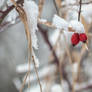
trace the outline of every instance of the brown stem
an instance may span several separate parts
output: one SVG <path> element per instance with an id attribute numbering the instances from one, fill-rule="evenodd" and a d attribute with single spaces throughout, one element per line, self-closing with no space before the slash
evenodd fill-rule
<path id="1" fill-rule="evenodd" d="M 37 76 L 38 82 L 40 86 L 40 92 L 42 92 L 42 88 L 39 76 L 37 69 L 35 62 L 34 56 L 32 54 L 32 60 L 34 64 L 35 71 Z"/>

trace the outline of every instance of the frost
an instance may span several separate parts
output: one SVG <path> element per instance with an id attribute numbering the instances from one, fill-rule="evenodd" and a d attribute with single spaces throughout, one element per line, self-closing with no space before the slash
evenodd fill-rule
<path id="1" fill-rule="evenodd" d="M 38 10 L 38 7 L 34 1 L 30 0 L 31 1 L 27 0 L 24 0 L 24 9 L 27 15 L 28 22 L 29 26 L 32 39 L 32 46 L 36 49 L 38 49 L 37 38 L 36 34 L 37 26 Z"/>
<path id="2" fill-rule="evenodd" d="M 84 33 L 85 31 L 84 27 L 82 23 L 75 20 L 72 20 L 71 22 L 70 20 L 69 27 L 71 27 L 75 32 L 80 33 Z"/>
<path id="3" fill-rule="evenodd" d="M 59 29 L 64 29 L 66 32 L 68 29 L 67 30 L 68 26 L 67 20 L 66 22 L 63 18 L 62 18 L 56 15 L 54 15 L 53 20 L 53 25 L 54 25 Z"/>
<path id="4" fill-rule="evenodd" d="M 9 23 L 14 24 L 16 19 L 18 15 L 18 14 L 15 9 L 11 11 L 8 15 L 6 21 L 11 22 Z"/>
<path id="5" fill-rule="evenodd" d="M 29 66 L 27 62 L 26 64 L 22 64 L 17 66 L 16 68 L 16 72 L 19 73 L 24 73 L 28 71 L 28 66 Z M 33 69 L 33 65 L 31 63 L 30 68 L 31 66 L 31 71 Z"/>

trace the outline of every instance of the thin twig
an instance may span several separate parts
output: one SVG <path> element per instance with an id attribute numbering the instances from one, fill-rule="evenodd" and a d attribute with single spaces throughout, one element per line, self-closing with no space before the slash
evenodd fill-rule
<path id="1" fill-rule="evenodd" d="M 26 74 L 23 82 L 19 92 L 23 92 L 22 91 L 26 82 L 26 80 L 29 74 L 29 72 L 26 73 L 28 74 Z"/>
<path id="2" fill-rule="evenodd" d="M 80 21 L 81 10 L 82 4 L 82 0 L 80 0 L 80 5 L 78 17 L 78 21 Z"/>
<path id="3" fill-rule="evenodd" d="M 69 5 L 63 4 L 62 6 L 63 8 L 71 6 L 79 6 L 79 3 L 74 3 L 72 4 L 67 4 Z M 85 5 L 92 4 L 92 1 L 88 1 L 90 2 L 83 2 L 80 4 Z"/>
<path id="4" fill-rule="evenodd" d="M 53 54 L 53 55 L 55 58 L 55 62 L 58 66 L 59 62 L 58 57 L 57 56 L 54 50 L 53 51 L 53 47 L 50 42 L 48 38 L 47 31 L 45 30 L 38 24 L 38 26 L 39 30 L 44 38 L 45 41 L 48 45 Z"/>
<path id="5" fill-rule="evenodd" d="M 35 71 L 37 76 L 38 82 L 40 86 L 40 92 L 42 92 L 42 86 L 40 80 L 37 69 L 34 57 L 32 54 L 32 60 L 34 64 Z"/>
<path id="6" fill-rule="evenodd" d="M 53 0 L 53 1 L 57 14 L 59 14 L 59 12 L 56 2 L 56 0 Z"/>
<path id="7" fill-rule="evenodd" d="M 39 0 L 39 14 L 38 18 L 41 18 L 42 11 L 45 0 Z"/>

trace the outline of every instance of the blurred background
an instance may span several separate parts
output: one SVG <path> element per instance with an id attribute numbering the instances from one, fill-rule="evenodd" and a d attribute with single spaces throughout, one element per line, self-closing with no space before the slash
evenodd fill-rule
<path id="1" fill-rule="evenodd" d="M 72 45 L 70 41 L 72 37 L 68 34 L 64 35 L 58 31 L 53 28 L 51 28 L 41 24 L 38 24 L 38 30 L 36 34 L 37 34 L 39 49 L 34 51 L 36 54 L 39 60 L 40 65 L 38 69 L 38 71 L 40 79 L 42 86 L 43 92 L 92 92 L 92 32 L 91 34 L 92 28 L 92 0 L 82 0 L 81 18 L 81 22 L 83 23 L 86 33 L 88 37 L 88 44 L 87 42 L 88 49 L 86 49 L 85 44 L 81 43 L 74 47 Z M 24 26 L 22 22 L 20 20 L 19 16 L 13 6 L 10 0 L 0 0 L 0 92 L 19 92 L 19 90 L 21 86 L 26 73 L 28 69 L 27 56 L 27 43 Z M 79 9 L 80 3 L 79 5 L 80 0 L 43 0 L 44 2 L 41 18 L 47 20 L 52 23 L 53 17 L 56 14 L 63 18 L 67 21 L 76 20 L 78 19 L 78 15 Z M 28 82 L 29 80 L 27 79 L 23 92 L 40 92 L 40 88 L 38 83 L 33 64 L 31 64 L 30 87 L 29 89 L 28 86 Z M 23 3 L 23 0 L 18 0 L 17 2 L 21 4 Z M 38 5 L 39 1 L 40 0 L 34 0 Z"/>

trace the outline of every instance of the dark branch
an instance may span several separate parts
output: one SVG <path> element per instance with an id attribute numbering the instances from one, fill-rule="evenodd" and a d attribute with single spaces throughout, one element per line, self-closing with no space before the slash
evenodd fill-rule
<path id="1" fill-rule="evenodd" d="M 92 84 L 88 85 L 84 87 L 77 90 L 75 91 L 77 92 L 86 91 L 90 89 L 92 89 Z"/>
<path id="2" fill-rule="evenodd" d="M 48 45 L 53 54 L 54 58 L 55 56 L 55 61 L 57 64 L 58 66 L 59 62 L 58 57 L 57 56 L 54 50 L 53 51 L 53 47 L 49 41 L 48 37 L 47 30 L 42 29 L 40 25 L 38 23 L 38 26 L 39 30 L 43 37 L 45 41 Z"/>
<path id="3" fill-rule="evenodd" d="M 78 17 L 78 21 L 80 21 L 80 17 L 81 11 L 82 4 L 82 0 L 80 0 L 80 5 Z"/>
<path id="4" fill-rule="evenodd" d="M 58 8 L 56 4 L 56 1 L 54 0 L 53 1 L 57 14 L 59 14 L 59 12 Z"/>

